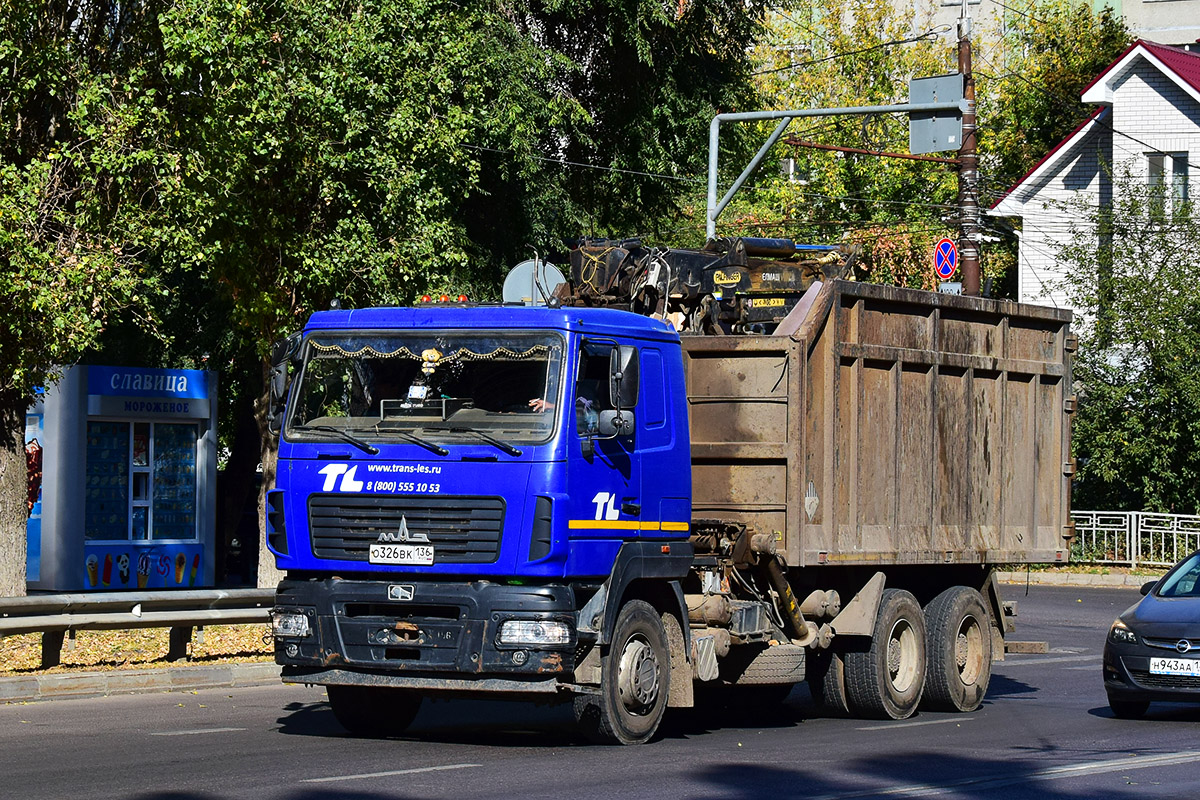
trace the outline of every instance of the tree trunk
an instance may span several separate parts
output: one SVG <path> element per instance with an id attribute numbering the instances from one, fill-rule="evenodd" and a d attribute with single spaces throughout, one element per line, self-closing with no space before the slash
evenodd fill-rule
<path id="1" fill-rule="evenodd" d="M 244 391 L 238 395 L 238 403 L 234 413 L 236 427 L 220 486 L 218 516 L 220 541 L 227 543 L 237 536 L 240 540 L 240 563 L 226 565 L 229 572 L 236 572 L 243 583 L 257 582 L 258 536 L 243 528 L 244 511 L 255 487 L 261 452 L 261 438 L 254 407 L 254 398 Z M 255 504 L 259 496 L 254 492 Z M 255 367 L 259 360 L 254 356 Z"/>
<path id="2" fill-rule="evenodd" d="M 27 466 L 24 445 L 24 434 L 26 398 L 18 393 L 6 392 L 0 394 L 0 598 L 26 595 L 27 529 L 28 512 L 27 499 Z"/>
<path id="3" fill-rule="evenodd" d="M 271 414 L 269 391 L 270 371 L 270 362 L 264 358 L 262 365 L 262 374 L 261 391 L 255 402 L 254 412 L 259 431 L 261 444 L 260 451 L 262 470 L 262 482 L 258 499 L 259 544 L 258 577 L 257 584 L 259 588 L 275 588 L 284 576 L 283 572 L 276 568 L 273 554 L 266 547 L 266 493 L 274 487 L 276 471 L 278 440 L 269 430 Z"/>

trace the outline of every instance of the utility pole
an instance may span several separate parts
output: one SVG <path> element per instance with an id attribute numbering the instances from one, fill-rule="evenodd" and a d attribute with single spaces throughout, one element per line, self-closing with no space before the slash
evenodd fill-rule
<path id="1" fill-rule="evenodd" d="M 960 234 L 958 246 L 960 255 L 964 295 L 974 296 L 980 295 L 981 279 L 979 237 L 981 216 L 979 202 L 979 178 L 976 145 L 976 120 L 975 87 L 972 71 L 971 32 L 971 19 L 968 13 L 967 0 L 963 0 L 962 12 L 958 21 L 958 57 L 959 71 L 963 76 L 965 108 L 962 117 L 962 139 L 959 151 L 959 218 Z"/>

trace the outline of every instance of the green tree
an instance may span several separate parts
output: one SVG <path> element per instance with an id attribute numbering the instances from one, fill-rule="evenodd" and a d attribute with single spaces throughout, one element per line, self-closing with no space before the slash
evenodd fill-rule
<path id="1" fill-rule="evenodd" d="M 1200 223 L 1189 203 L 1175 208 L 1166 217 L 1159 213 L 1163 201 L 1137 179 L 1125 173 L 1116 178 L 1111 208 L 1098 210 L 1081 201 L 1062 209 L 1077 221 L 1071 239 L 1058 256 L 1067 274 L 1062 284 L 1075 306 L 1083 311 L 1075 326 L 1081 341 L 1073 368 L 1079 407 L 1074 421 L 1073 446 L 1079 466 L 1072 498 L 1074 507 L 1188 513 L 1200 511 L 1200 366 L 1194 356 L 1200 349 Z"/>
<path id="2" fill-rule="evenodd" d="M 142 21 L 144 6 L 94 0 L 57 0 L 53 2 L 9 0 L 0 19 L 0 125 L 5 134 L 0 144 L 0 282 L 6 301 L 0 311 L 0 554 L 0 596 L 24 593 L 25 541 L 25 462 L 23 450 L 24 415 L 34 388 L 54 382 L 59 367 L 73 363 L 97 340 L 109 316 L 127 307 L 147 330 L 154 330 L 151 298 L 157 290 L 157 279 L 145 269 L 147 253 L 159 248 L 160 194 L 169 180 L 168 153 L 145 134 L 145 121 L 156 112 L 132 87 L 143 79 L 139 54 L 155 46 Z"/>
<path id="3" fill-rule="evenodd" d="M 18 1 L 0 23 L 0 116 L 10 137 L 0 150 L 3 276 L 18 304 L 4 312 L 5 430 L 10 437 L 0 471 L 2 550 L 13 571 L 0 593 L 18 588 L 24 540 L 20 422 L 31 387 L 52 377 L 54 365 L 90 360 L 221 369 L 223 429 L 235 486 L 248 486 L 260 460 L 270 472 L 271 441 L 265 434 L 265 359 L 270 343 L 336 297 L 350 304 L 407 303 L 424 290 L 475 287 L 492 293 L 504 266 L 528 255 L 527 242 L 545 251 L 581 234 L 656 228 L 680 206 L 680 182 L 653 175 L 693 177 L 703 170 L 706 125 L 713 113 L 751 98 L 746 52 L 758 30 L 762 4 L 716 0 L 677 3 L 535 2 L 465 4 L 439 0 L 139 0 L 121 4 L 99 0 Z"/>
<path id="4" fill-rule="evenodd" d="M 998 16 L 982 27 L 982 44 L 975 49 L 974 69 L 978 80 L 980 122 L 979 145 L 984 157 L 984 191 L 991 200 L 1000 196 L 1096 110 L 1080 101 L 1081 91 L 1134 41 L 1120 16 L 1106 6 L 1096 12 L 1091 5 L 1069 0 L 1020 0 L 998 10 Z"/>

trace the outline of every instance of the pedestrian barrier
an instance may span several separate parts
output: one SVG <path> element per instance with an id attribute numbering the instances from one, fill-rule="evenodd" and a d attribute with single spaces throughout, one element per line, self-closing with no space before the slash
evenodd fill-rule
<path id="1" fill-rule="evenodd" d="M 230 589 L 214 590 L 161 591 L 57 594 L 0 599 L 0 636 L 34 632 L 42 633 L 42 668 L 61 664 L 61 652 L 65 636 L 79 630 L 113 630 L 147 628 L 170 628 L 167 661 L 184 660 L 195 629 L 202 631 L 205 625 L 267 622 L 274 599 L 274 589 Z"/>
<path id="2" fill-rule="evenodd" d="M 1200 548 L 1200 516 L 1135 512 L 1089 511 L 1072 511 L 1076 534 L 1072 546 L 1071 561 L 1081 563 L 1158 567 L 1171 566 L 1189 553 Z"/>

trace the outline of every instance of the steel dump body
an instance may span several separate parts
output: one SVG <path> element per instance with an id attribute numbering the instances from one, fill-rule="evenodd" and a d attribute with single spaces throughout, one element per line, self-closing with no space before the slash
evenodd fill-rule
<path id="1" fill-rule="evenodd" d="M 1069 528 L 1071 359 L 1070 311 L 837 280 L 823 284 L 803 322 L 792 335 L 683 337 L 691 442 L 694 518 L 734 519 L 774 535 L 789 565 L 989 564 L 1063 561 Z"/>

